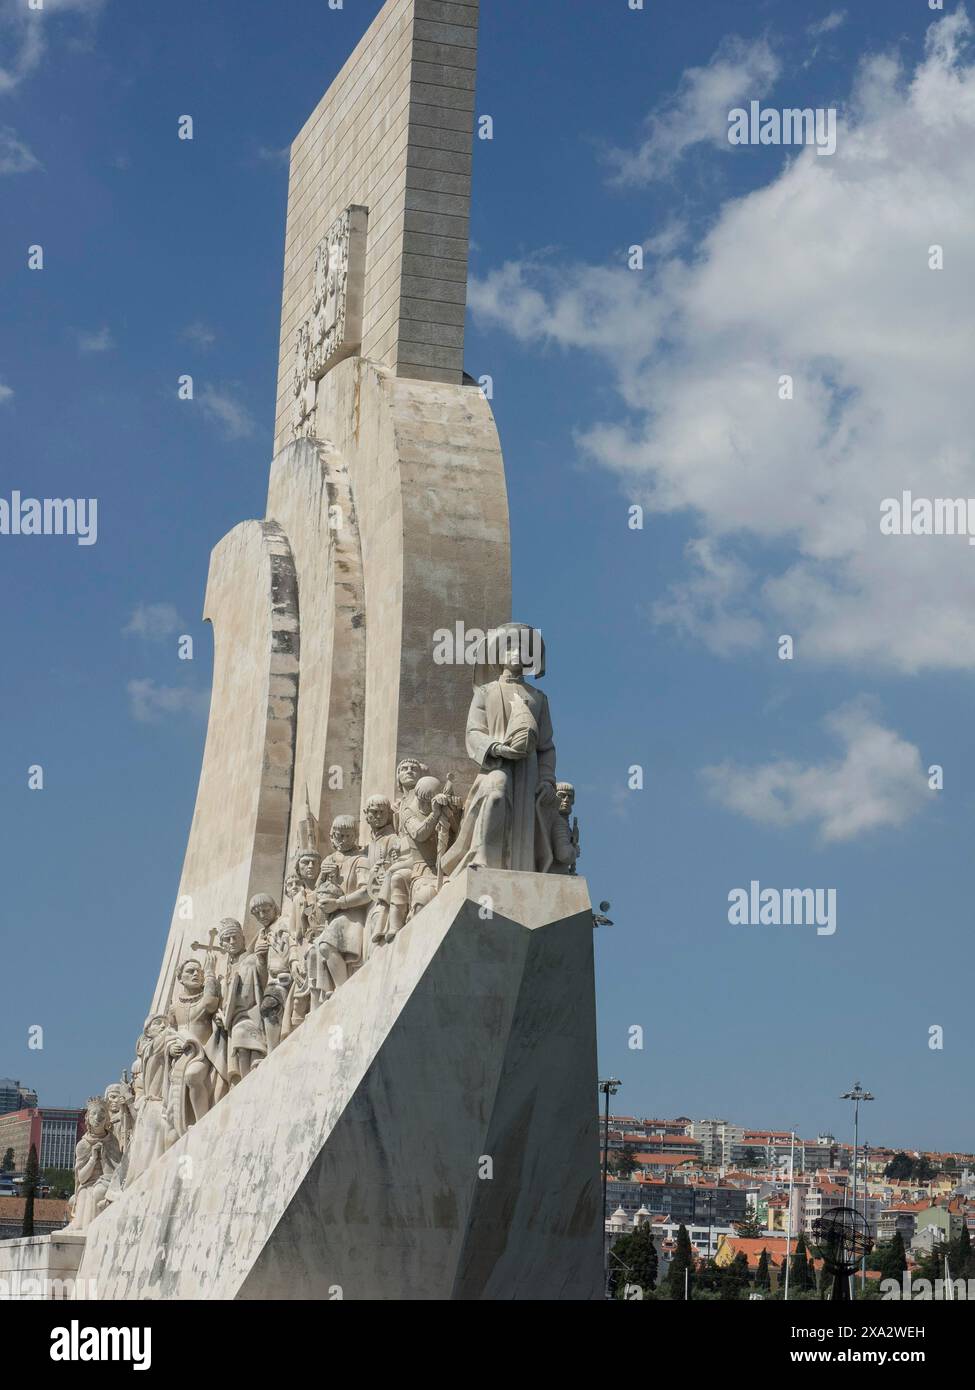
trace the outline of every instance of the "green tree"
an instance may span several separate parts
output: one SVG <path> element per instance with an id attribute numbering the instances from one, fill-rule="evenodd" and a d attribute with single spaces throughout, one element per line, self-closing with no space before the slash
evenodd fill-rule
<path id="1" fill-rule="evenodd" d="M 914 1169 L 914 1164 L 910 1157 L 904 1152 L 898 1152 L 885 1169 L 885 1176 L 897 1180 L 906 1180 L 912 1177 Z"/>
<path id="2" fill-rule="evenodd" d="M 734 1228 L 739 1237 L 746 1238 L 757 1239 L 761 1238 L 764 1233 L 764 1229 L 756 1216 L 749 1216 L 744 1220 L 734 1223 Z"/>
<path id="3" fill-rule="evenodd" d="M 2 1163 L 0 1163 L 0 1171 L 6 1173 L 15 1171 L 15 1157 L 13 1147 L 8 1147 L 3 1154 Z"/>
<path id="4" fill-rule="evenodd" d="M 936 1280 L 944 1277 L 944 1263 L 947 1255 L 950 1260 L 949 1246 L 945 1243 L 940 1241 L 929 1253 L 921 1255 L 917 1262 L 916 1278 L 925 1279 L 932 1283 Z"/>
<path id="5" fill-rule="evenodd" d="M 675 1252 L 666 1278 L 671 1298 L 683 1299 L 685 1286 L 685 1273 L 687 1277 L 688 1293 L 692 1292 L 694 1284 L 694 1260 L 688 1233 L 685 1225 L 681 1224 L 678 1230 Z"/>
<path id="6" fill-rule="evenodd" d="M 747 1257 L 743 1251 L 738 1251 L 732 1261 L 722 1272 L 720 1295 L 723 1300 L 736 1300 L 741 1298 L 744 1292 L 750 1285 L 750 1278 Z"/>
<path id="7" fill-rule="evenodd" d="M 968 1230 L 967 1225 L 963 1222 L 959 1235 L 955 1240 L 949 1241 L 947 1255 L 952 1278 L 964 1278 L 971 1277 L 970 1273 L 973 1263 L 972 1259 L 971 1240 Z"/>
<path id="8" fill-rule="evenodd" d="M 696 1294 L 707 1293 L 717 1295 L 722 1287 L 724 1271 L 718 1267 L 713 1259 L 699 1259 L 694 1270 L 694 1285 Z"/>
<path id="9" fill-rule="evenodd" d="M 23 1193 L 25 1198 L 25 1206 L 21 1233 L 23 1237 L 29 1237 L 34 1235 L 34 1210 L 35 1194 L 38 1181 L 38 1161 L 36 1147 L 32 1143 L 24 1173 Z"/>
<path id="10" fill-rule="evenodd" d="M 633 1146 L 625 1146 L 610 1157 L 610 1167 L 619 1179 L 629 1178 L 637 1166 Z"/>
<path id="11" fill-rule="evenodd" d="M 644 1296 L 651 1293 L 656 1286 L 658 1269 L 658 1257 L 650 1222 L 644 1221 L 633 1232 L 622 1236 L 613 1246 L 610 1255 L 610 1297 L 622 1300 L 632 1296 L 632 1291 L 627 1295 L 627 1286 L 639 1286 L 643 1291 Z"/>
<path id="12" fill-rule="evenodd" d="M 922 1155 L 912 1164 L 912 1176 L 914 1180 L 920 1183 L 926 1183 L 934 1175 L 934 1169 L 927 1157 Z"/>
<path id="13" fill-rule="evenodd" d="M 804 1292 L 815 1288 L 815 1274 L 813 1262 L 807 1256 L 807 1250 L 804 1233 L 800 1231 L 793 1256 L 789 1275 L 790 1297 L 793 1292 L 798 1293 Z"/>
<path id="14" fill-rule="evenodd" d="M 899 1231 L 895 1231 L 894 1237 L 889 1241 L 878 1245 L 874 1254 L 878 1259 L 877 1263 L 871 1262 L 870 1267 L 878 1269 L 883 1278 L 894 1278 L 900 1281 L 902 1275 L 907 1268 L 907 1258 L 902 1236 Z"/>
<path id="15" fill-rule="evenodd" d="M 50 1196 L 63 1199 L 70 1198 L 74 1191 L 74 1169 L 50 1168 L 42 1171 L 41 1182 L 50 1188 Z"/>
<path id="16" fill-rule="evenodd" d="M 767 1249 L 763 1248 L 758 1264 L 754 1281 L 756 1288 L 769 1290 L 771 1286 L 771 1279 L 768 1253 Z"/>

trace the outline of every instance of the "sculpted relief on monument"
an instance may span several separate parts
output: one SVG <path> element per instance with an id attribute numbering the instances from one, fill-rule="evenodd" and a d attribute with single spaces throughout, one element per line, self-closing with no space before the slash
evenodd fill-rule
<path id="1" fill-rule="evenodd" d="M 88 1105 L 88 1132 L 77 1146 L 74 1227 L 80 1230 L 279 1046 L 412 924 L 448 881 L 478 867 L 545 873 L 575 874 L 579 842 L 572 784 L 556 781 L 556 753 L 547 697 L 526 675 L 544 676 L 545 655 L 538 631 L 510 622 L 488 634 L 477 653 L 465 737 L 475 776 L 464 800 L 417 757 L 402 758 L 392 777 L 391 795 L 375 791 L 362 802 L 367 843 L 359 844 L 359 827 L 351 815 L 336 816 L 323 847 L 319 825 L 307 804 L 299 825 L 282 907 L 270 893 L 255 894 L 248 908 L 259 930 L 250 949 L 241 923 L 229 916 L 210 930 L 208 942 L 192 942 L 193 955 L 179 964 L 167 1010 L 146 1019 L 130 1074 Z"/>
<path id="2" fill-rule="evenodd" d="M 312 299 L 309 313 L 296 330 L 292 384 L 293 396 L 292 429 L 296 437 L 312 434 L 318 380 L 338 362 L 357 351 L 361 343 L 367 216 L 367 209 L 351 205 L 340 215 L 323 236 L 315 251 Z"/>

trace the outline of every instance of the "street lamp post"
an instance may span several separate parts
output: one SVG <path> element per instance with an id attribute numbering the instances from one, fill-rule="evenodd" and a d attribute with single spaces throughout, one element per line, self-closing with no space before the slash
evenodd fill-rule
<path id="1" fill-rule="evenodd" d="M 605 1096 L 604 1147 L 602 1171 L 603 1240 L 604 1246 L 604 1292 L 608 1292 L 609 1250 L 606 1232 L 607 1209 L 608 1159 L 608 1145 L 610 1098 L 618 1092 L 622 1084 L 616 1077 L 598 1082 L 598 1091 Z"/>
<path id="2" fill-rule="evenodd" d="M 784 1302 L 789 1300 L 789 1281 L 791 1261 L 790 1253 L 792 1233 L 792 1208 L 794 1188 L 794 1164 L 795 1130 L 794 1127 L 790 1134 L 790 1159 L 789 1182 L 785 1263 L 784 1296 Z"/>
<path id="3" fill-rule="evenodd" d="M 869 1144 L 865 1141 L 863 1148 L 863 1201 L 864 1205 L 863 1216 L 869 1232 L 868 1208 L 867 1204 L 868 1200 L 869 1154 Z M 865 1241 L 861 1264 L 861 1293 L 865 1285 L 867 1249 Z"/>
<path id="4" fill-rule="evenodd" d="M 853 1173 L 853 1188 L 852 1203 L 853 1209 L 857 1211 L 857 1184 L 858 1162 L 858 1120 L 860 1103 L 875 1100 L 873 1094 L 863 1089 L 858 1080 L 850 1092 L 845 1093 L 839 1098 L 846 1100 L 853 1101 L 855 1110 L 854 1125 Z M 864 1186 L 866 1187 L 866 1173 Z"/>

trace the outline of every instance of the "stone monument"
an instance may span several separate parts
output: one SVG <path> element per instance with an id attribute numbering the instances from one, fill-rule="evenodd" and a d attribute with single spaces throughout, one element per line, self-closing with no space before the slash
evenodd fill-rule
<path id="1" fill-rule="evenodd" d="M 101 1298 L 589 1299 L 602 1296 L 591 908 L 557 766 L 540 633 L 510 619 L 509 537 L 504 467 L 489 403 L 462 369 L 478 0 L 388 0 L 291 147 L 275 447 L 264 520 L 242 522 L 213 549 L 205 605 L 216 643 L 210 717 L 200 782 L 175 912 L 131 1076 L 89 1105 L 90 1130 L 78 1148 L 79 1194 L 72 1230 L 85 1238 L 79 1278 Z M 460 630 L 472 637 L 445 660 L 437 636 Z M 43 1260 L 35 1248 L 21 1258 L 34 1271 Z"/>

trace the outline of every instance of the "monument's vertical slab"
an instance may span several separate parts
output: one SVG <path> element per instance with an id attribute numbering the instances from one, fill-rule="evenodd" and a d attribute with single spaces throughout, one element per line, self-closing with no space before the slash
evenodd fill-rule
<path id="1" fill-rule="evenodd" d="M 389 0 L 298 135 L 292 147 L 286 239 L 275 438 L 275 454 L 293 439 L 295 358 L 302 329 L 313 313 L 321 245 L 351 205 L 368 213 L 361 320 L 361 356 L 400 375 L 456 384 L 462 382 L 478 7 L 477 1 Z"/>

